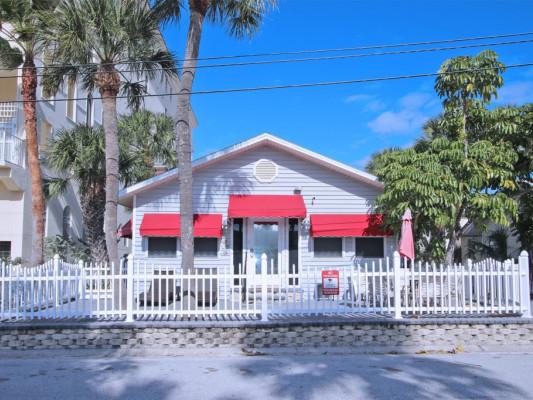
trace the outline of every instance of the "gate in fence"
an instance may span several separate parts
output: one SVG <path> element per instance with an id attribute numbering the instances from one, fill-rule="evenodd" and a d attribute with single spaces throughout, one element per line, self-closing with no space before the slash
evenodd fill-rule
<path id="1" fill-rule="evenodd" d="M 280 271 L 273 280 L 267 269 L 274 267 L 264 254 L 261 260 L 261 274 L 240 268 L 237 274 L 230 266 L 222 268 L 198 268 L 187 272 L 170 266 L 158 266 L 130 258 L 127 264 L 115 269 L 111 266 L 80 263 L 72 264 L 63 262 L 58 256 L 43 265 L 36 267 L 25 267 L 2 264 L 0 271 L 0 321 L 43 319 L 90 318 L 132 321 L 145 319 L 158 320 L 253 318 L 267 319 L 280 316 L 345 314 L 350 315 L 369 313 L 398 318 L 410 315 L 519 315 L 530 318 L 530 284 L 527 252 L 522 252 L 517 263 L 511 260 L 500 262 L 490 259 L 479 262 L 446 266 L 401 259 L 397 253 L 392 257 L 335 269 L 303 266 L 290 270 L 299 272 Z"/>

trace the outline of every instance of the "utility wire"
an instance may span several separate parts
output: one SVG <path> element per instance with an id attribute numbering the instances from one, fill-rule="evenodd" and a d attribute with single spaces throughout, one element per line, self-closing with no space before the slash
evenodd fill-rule
<path id="1" fill-rule="evenodd" d="M 353 51 L 393 48 L 452 43 L 459 42 L 475 41 L 491 39 L 518 37 L 528 36 L 533 35 L 533 32 L 525 32 L 505 34 L 491 35 L 438 40 L 414 42 L 407 42 L 392 44 L 372 45 L 353 47 L 335 48 L 315 49 L 295 51 L 274 52 L 256 53 L 232 55 L 213 56 L 193 58 L 177 59 L 178 60 L 169 59 L 166 61 L 174 61 L 177 63 L 182 63 L 186 61 L 201 61 L 259 57 L 295 55 L 336 52 Z M 139 59 L 130 61 L 118 61 L 115 63 L 108 63 L 115 65 L 123 65 L 134 64 L 142 62 L 150 62 L 150 60 Z M 36 66 L 37 69 L 47 68 L 64 68 L 67 64 L 51 64 L 47 66 Z M 105 63 L 87 63 L 83 64 L 76 64 L 70 66 L 74 67 L 105 65 Z M 11 70 L 9 69 L 0 69 L 0 70 Z"/>
<path id="2" fill-rule="evenodd" d="M 124 95 L 118 95 L 114 98 L 121 99 L 136 97 L 157 97 L 191 95 L 218 94 L 225 93 L 253 92 L 271 90 L 300 88 L 333 86 L 353 84 L 410 79 L 429 77 L 433 77 L 443 75 L 450 75 L 467 72 L 475 72 L 499 69 L 499 67 L 487 67 L 483 68 L 464 69 L 451 72 L 444 72 L 424 73 L 405 75 L 390 76 L 349 80 L 293 84 L 236 88 L 222 89 L 204 90 L 188 92 L 184 91 L 155 94 L 147 94 L 130 96 Z M 533 61 L 526 63 L 505 65 L 505 69 L 529 67 L 533 65 Z M 87 96 L 74 98 L 54 99 L 54 102 L 86 100 Z M 23 100 L 16 100 L 12 101 L 2 101 L 0 104 L 7 103 L 27 103 Z M 30 103 L 50 102 L 52 100 L 38 100 L 26 101 Z M 92 97 L 93 100 L 101 100 L 109 97 Z"/>
<path id="3" fill-rule="evenodd" d="M 198 65 L 195 69 L 208 68 L 237 67 L 255 65 L 265 65 L 281 63 L 303 62 L 358 58 L 378 56 L 414 54 L 463 49 L 471 48 L 486 47 L 502 46 L 532 43 L 533 39 L 525 40 L 474 44 L 455 46 L 441 47 L 425 49 L 402 50 L 385 52 L 376 52 L 357 54 L 352 54 L 335 56 L 315 57 L 292 59 L 282 59 L 244 62 L 236 63 Z M 160 68 L 152 68 L 144 71 L 137 69 L 116 69 L 120 73 L 138 72 L 143 73 L 157 71 L 168 71 L 175 70 L 175 68 L 164 67 Z M 53 76 L 53 73 L 40 73 L 37 77 Z M 12 79 L 12 76 L 0 76 L 0 79 Z M 98 71 L 82 73 L 79 75 L 92 74 L 96 74 Z M 68 77 L 77 73 L 67 73 L 63 74 Z"/>

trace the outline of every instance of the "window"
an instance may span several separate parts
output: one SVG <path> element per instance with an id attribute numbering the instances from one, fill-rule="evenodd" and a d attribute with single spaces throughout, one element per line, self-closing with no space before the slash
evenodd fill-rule
<path id="1" fill-rule="evenodd" d="M 194 255 L 201 257 L 217 257 L 218 251 L 218 238 L 194 238 Z"/>
<path id="2" fill-rule="evenodd" d="M 384 238 L 367 237 L 369 238 L 355 238 L 356 254 L 357 257 L 370 258 L 384 258 Z"/>
<path id="3" fill-rule="evenodd" d="M 45 120 L 41 121 L 40 131 L 39 142 L 39 152 L 41 157 L 43 152 L 46 149 L 49 140 L 52 136 L 53 132 L 53 128 L 51 124 Z"/>
<path id="4" fill-rule="evenodd" d="M 75 81 L 70 79 L 67 79 L 67 91 L 66 95 L 67 99 L 66 104 L 66 116 L 71 120 L 75 122 L 76 106 L 76 100 L 75 102 L 76 92 Z"/>
<path id="5" fill-rule="evenodd" d="M 338 257 L 342 257 L 342 244 L 343 238 L 334 237 L 321 237 L 314 239 L 314 256 L 317 257 L 331 258 Z"/>
<path id="6" fill-rule="evenodd" d="M 0 260 L 6 260 L 10 258 L 11 256 L 11 242 L 9 241 L 0 241 Z"/>
<path id="7" fill-rule="evenodd" d="M 148 257 L 155 258 L 175 258 L 177 250 L 177 239 L 172 237 L 148 237 Z"/>
<path id="8" fill-rule="evenodd" d="M 65 206 L 64 211 L 63 209 L 62 230 L 62 237 L 68 240 L 71 239 L 72 219 L 71 210 L 70 206 Z"/>

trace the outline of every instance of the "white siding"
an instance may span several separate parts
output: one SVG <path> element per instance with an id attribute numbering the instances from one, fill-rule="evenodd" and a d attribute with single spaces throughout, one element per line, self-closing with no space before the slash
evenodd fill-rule
<path id="1" fill-rule="evenodd" d="M 366 213 L 372 211 L 374 201 L 380 190 L 374 187 L 269 146 L 264 145 L 195 172 L 193 183 L 195 213 L 219 213 L 227 216 L 229 194 L 293 194 L 295 188 L 301 189 L 307 209 L 308 214 L 317 213 Z M 179 213 L 178 181 L 175 180 L 136 195 L 136 206 L 134 255 L 138 260 L 146 257 L 146 242 L 138 233 L 144 213 Z M 301 262 L 302 266 L 315 265 L 347 266 L 354 254 L 354 238 L 345 238 L 343 257 L 336 259 L 318 259 L 313 257 L 312 248 L 312 241 L 307 233 L 302 232 L 300 236 Z M 199 259 L 195 261 L 195 266 L 229 266 L 231 262 L 231 228 L 229 228 L 220 242 L 218 259 Z M 270 183 L 259 182 L 253 175 L 254 163 L 261 159 L 270 159 L 278 165 L 278 176 Z M 176 259 L 149 259 L 156 264 L 167 264 L 180 265 L 179 253 Z M 386 240 L 386 254 L 390 253 L 394 241 Z"/>

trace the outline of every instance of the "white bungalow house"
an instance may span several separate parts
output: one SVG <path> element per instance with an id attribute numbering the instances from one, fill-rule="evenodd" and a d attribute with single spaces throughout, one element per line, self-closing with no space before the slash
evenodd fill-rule
<path id="1" fill-rule="evenodd" d="M 195 259 L 195 268 L 206 267 L 238 271 L 242 267 L 252 274 L 260 272 L 260 255 L 266 254 L 270 265 L 269 274 L 299 273 L 315 266 L 337 268 L 351 265 L 356 258 L 380 258 L 391 256 L 395 248 L 395 239 L 378 227 L 382 216 L 374 214 L 374 201 L 384 188 L 373 176 L 269 134 L 262 134 L 196 160 L 193 164 Z M 150 264 L 180 268 L 179 182 L 176 168 L 120 191 L 120 204 L 132 208 L 132 253 L 135 260 L 146 261 Z"/>

